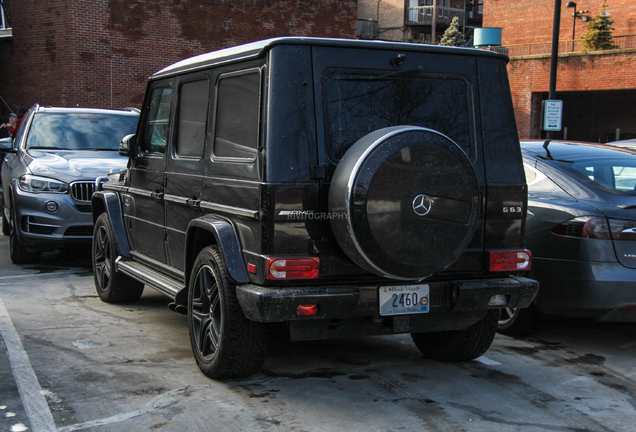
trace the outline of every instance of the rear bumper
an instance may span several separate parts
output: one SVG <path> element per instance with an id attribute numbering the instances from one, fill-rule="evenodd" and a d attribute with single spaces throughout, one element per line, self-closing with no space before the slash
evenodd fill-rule
<path id="1" fill-rule="evenodd" d="M 535 302 L 539 312 L 548 315 L 566 317 L 587 317 L 599 321 L 622 322 L 636 322 L 636 269 L 630 269 L 617 262 L 595 262 L 556 260 L 537 258 L 533 258 L 533 268 L 530 275 L 541 281 L 541 290 L 537 296 Z"/>
<path id="2" fill-rule="evenodd" d="M 261 322 L 278 322 L 308 320 L 335 320 L 365 317 L 376 317 L 380 319 L 378 294 L 379 286 L 350 286 L 296 287 L 267 287 L 251 284 L 237 285 L 237 296 L 244 313 L 251 320 Z M 537 282 L 527 278 L 511 276 L 503 278 L 456 281 L 430 282 L 430 312 L 419 316 L 427 316 L 432 320 L 439 314 L 451 314 L 483 316 L 487 310 L 502 307 L 524 308 L 528 306 L 537 294 L 539 287 Z M 298 317 L 296 313 L 298 306 L 304 304 L 317 304 L 319 311 L 315 317 Z M 504 306 L 490 306 L 489 302 L 494 295 L 504 295 L 507 301 Z"/>

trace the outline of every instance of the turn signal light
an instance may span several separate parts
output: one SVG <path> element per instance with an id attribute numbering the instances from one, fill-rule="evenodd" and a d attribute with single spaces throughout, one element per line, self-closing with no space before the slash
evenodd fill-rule
<path id="1" fill-rule="evenodd" d="M 502 271 L 523 271 L 530 270 L 531 266 L 531 252 L 528 250 L 519 250 L 515 251 L 505 250 L 500 250 L 498 251 L 490 251 L 489 269 L 493 272 Z"/>
<path id="2" fill-rule="evenodd" d="M 319 278 L 319 258 L 315 257 L 305 257 L 303 258 L 267 258 L 267 275 L 268 279 L 273 280 L 313 279 Z"/>

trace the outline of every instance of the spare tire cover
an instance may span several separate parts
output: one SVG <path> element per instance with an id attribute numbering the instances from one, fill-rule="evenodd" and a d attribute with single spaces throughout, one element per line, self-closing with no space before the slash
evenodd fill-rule
<path id="1" fill-rule="evenodd" d="M 477 179 L 469 159 L 462 149 L 447 136 L 426 128 L 411 126 L 398 126 L 378 130 L 358 140 L 345 154 L 336 168 L 329 191 L 330 223 L 336 239 L 349 258 L 362 268 L 385 277 L 406 280 L 419 280 L 438 272 L 452 264 L 462 253 L 469 243 L 477 225 L 479 210 L 479 192 Z"/>

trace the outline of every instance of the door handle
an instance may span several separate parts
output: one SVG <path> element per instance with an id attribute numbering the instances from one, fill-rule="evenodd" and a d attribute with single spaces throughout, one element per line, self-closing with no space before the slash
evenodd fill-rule
<path id="1" fill-rule="evenodd" d="M 196 198 L 192 198 L 187 200 L 187 205 L 194 209 L 200 209 L 200 206 L 201 200 L 200 200 Z"/>
<path id="2" fill-rule="evenodd" d="M 159 192 L 153 192 L 149 195 L 157 202 L 162 202 L 163 200 L 163 193 Z"/>

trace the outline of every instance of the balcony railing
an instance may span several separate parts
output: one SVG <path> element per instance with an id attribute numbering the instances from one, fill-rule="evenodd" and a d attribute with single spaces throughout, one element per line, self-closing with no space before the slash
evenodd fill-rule
<path id="1" fill-rule="evenodd" d="M 433 19 L 434 6 L 421 6 L 415 7 L 408 8 L 408 14 L 407 25 L 432 25 Z M 460 22 L 463 23 L 465 12 L 463 9 L 438 6 L 436 8 L 436 18 L 435 23 L 438 24 L 450 25 L 452 21 L 453 17 L 457 16 Z"/>
<path id="2" fill-rule="evenodd" d="M 504 48 L 507 49 L 507 54 L 511 57 L 537 55 L 551 55 L 552 44 L 548 42 L 549 43 L 543 43 L 519 45 L 509 45 Z M 630 35 L 628 36 L 617 36 L 613 37 L 613 44 L 619 49 L 636 48 L 636 35 Z M 581 47 L 581 40 L 567 40 L 559 42 L 558 52 L 561 54 L 566 53 L 583 51 Z M 498 49 L 492 46 L 492 50 L 496 50 Z"/>

